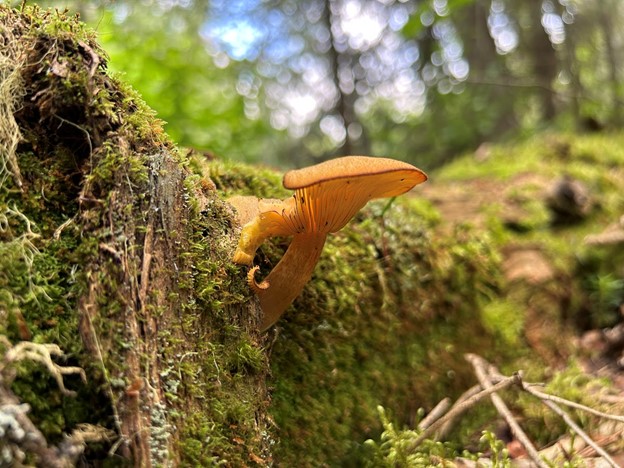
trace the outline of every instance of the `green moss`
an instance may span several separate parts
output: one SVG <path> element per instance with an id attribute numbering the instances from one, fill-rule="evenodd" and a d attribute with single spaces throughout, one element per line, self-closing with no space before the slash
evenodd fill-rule
<path id="1" fill-rule="evenodd" d="M 287 466 L 390 464 L 411 462 L 403 446 L 415 434 L 392 427 L 413 428 L 420 415 L 446 396 L 456 397 L 475 382 L 462 354 L 477 351 L 508 370 L 524 367 L 530 375 L 551 376 L 545 364 L 561 359 L 560 337 L 572 333 L 563 312 L 576 317 L 589 310 L 594 324 L 603 323 L 610 306 L 621 299 L 622 258 L 609 249 L 594 251 L 580 245 L 585 235 L 614 220 L 624 209 L 620 190 L 624 154 L 623 135 L 547 135 L 511 146 L 496 146 L 485 163 L 464 158 L 441 170 L 433 179 L 443 180 L 482 177 L 510 181 L 521 171 L 531 170 L 548 180 L 566 171 L 589 185 L 599 202 L 587 222 L 552 231 L 537 184 L 522 185 L 505 195 L 526 214 L 515 231 L 499 219 L 504 205 L 487 209 L 487 227 L 463 225 L 444 232 L 440 212 L 417 195 L 372 203 L 342 231 L 330 237 L 311 281 L 274 330 L 261 338 L 257 331 L 259 310 L 245 280 L 247 269 L 231 264 L 237 230 L 232 209 L 224 200 L 235 193 L 282 199 L 289 196 L 277 172 L 175 151 L 154 115 L 135 92 L 117 78 L 91 72 L 92 52 L 105 61 L 90 33 L 69 16 L 32 9 L 19 16 L 31 56 L 23 74 L 29 85 L 18 119 L 25 138 L 17 154 L 25 185 L 21 192 L 9 178 L 0 189 L 0 314 L 0 332 L 14 341 L 56 342 L 69 354 L 67 362 L 87 368 L 89 385 L 70 380 L 67 386 L 80 390 L 77 399 L 65 398 L 37 365 L 22 365 L 13 390 L 32 407 L 32 418 L 53 442 L 81 422 L 89 421 L 113 428 L 111 404 L 120 402 L 137 379 L 117 357 L 137 346 L 125 333 L 127 302 L 120 292 L 138 280 L 139 262 L 122 265 L 120 251 L 136 261 L 151 226 L 172 254 L 157 265 L 155 273 L 172 279 L 176 288 L 150 291 L 145 310 L 160 322 L 156 343 L 165 402 L 152 406 L 150 416 L 155 423 L 150 448 L 155 460 L 166 460 L 172 443 L 182 463 L 195 466 L 276 463 Z M 501 270 L 501 247 L 508 243 L 537 244 L 552 258 L 556 281 L 538 285 L 506 283 Z M 427 443 L 417 457 L 427 463 L 453 455 L 492 418 L 492 409 L 477 409 L 452 433 L 452 444 Z M 104 362 L 95 361 L 85 347 L 76 310 L 95 284 L 92 324 L 104 353 Z M 289 240 L 275 238 L 261 247 L 255 260 L 265 275 L 281 258 Z M 541 440 L 551 440 L 562 428 L 549 420 L 543 430 L 539 414 L 522 401 L 518 408 L 536 425 L 531 430 Z M 539 340 L 539 350 L 524 346 L 528 326 L 536 316 L 559 332 Z M 149 189 L 156 187 L 174 207 L 165 213 L 154 208 Z M 581 378 L 556 380 L 554 390 L 587 388 Z M 496 441 L 486 436 L 485 442 L 505 460 Z M 394 422 L 377 412 L 379 404 L 394 415 Z M 146 327 L 143 315 L 136 322 Z M 9 14 L 3 6 L 0 19 Z"/>
<path id="2" fill-rule="evenodd" d="M 594 396 L 610 386 L 607 380 L 593 377 L 584 372 L 576 360 L 571 359 L 563 369 L 553 373 L 549 377 L 549 383 L 541 391 L 600 410 L 609 412 L 608 408 L 603 408 Z M 542 446 L 546 446 L 559 438 L 561 434 L 565 434 L 568 428 L 560 416 L 549 410 L 545 410 L 543 403 L 527 394 L 521 393 L 515 404 L 523 414 L 523 427 L 535 443 Z M 601 424 L 602 420 L 585 412 L 563 407 L 579 425 L 590 433 L 594 432 L 595 428 Z M 526 377 L 527 381 L 535 381 L 545 376 L 541 375 L 533 375 Z"/>
<path id="3" fill-rule="evenodd" d="M 499 299 L 488 303 L 482 308 L 481 315 L 481 320 L 488 331 L 494 335 L 498 335 L 501 341 L 497 346 L 502 348 L 515 347 L 519 346 L 523 337 L 522 333 L 524 326 L 524 315 L 518 312 L 521 307 L 507 300 Z"/>
<path id="4" fill-rule="evenodd" d="M 189 210 L 188 224 L 193 227 L 189 245 L 180 257 L 184 262 L 179 273 L 179 294 L 189 299 L 183 303 L 180 323 L 172 325 L 173 329 L 165 333 L 172 333 L 178 326 L 187 333 L 192 330 L 200 335 L 197 351 L 186 354 L 178 363 L 172 363 L 175 386 L 179 395 L 186 395 L 181 403 L 195 405 L 197 409 L 180 421 L 178 444 L 183 463 L 195 466 L 205 466 L 214 464 L 241 465 L 268 457 L 267 447 L 271 439 L 269 426 L 264 415 L 267 396 L 262 390 L 264 377 L 268 369 L 268 362 L 255 328 L 249 325 L 257 323 L 257 317 L 241 317 L 236 307 L 251 298 L 251 293 L 246 285 L 244 269 L 232 264 L 230 259 L 237 241 L 232 232 L 232 210 L 211 191 L 206 191 L 203 178 L 191 174 L 184 182 Z M 264 437 L 259 436 L 260 429 L 264 430 Z"/>
<path id="5" fill-rule="evenodd" d="M 18 20 L 28 25 L 21 40 L 32 42 L 28 48 L 34 55 L 24 73 L 28 86 L 27 102 L 18 118 L 26 140 L 18 155 L 25 188 L 20 194 L 9 179 L 0 189 L 3 219 L 0 308 L 9 314 L 0 331 L 14 341 L 31 337 L 34 341 L 58 343 L 69 355 L 70 363 L 84 366 L 89 375 L 89 385 L 71 381 L 67 385 L 81 390 L 75 400 L 61 395 L 50 378 L 42 378 L 38 366 L 24 365 L 12 390 L 32 407 L 31 417 L 51 443 L 83 421 L 114 428 L 111 405 L 125 400 L 125 391 L 137 382 L 120 357 L 138 345 L 128 339 L 126 320 L 128 304 L 120 292 L 129 286 L 135 267 L 131 260 L 147 233 L 146 221 L 153 209 L 146 187 L 182 172 L 189 161 L 172 147 L 153 111 L 126 84 L 99 72 L 92 75 L 89 61 L 100 52 L 71 16 L 28 9 Z M 185 191 L 171 193 L 171 204 L 180 198 L 184 224 L 168 230 L 175 220 L 160 218 L 159 238 L 186 247 L 176 265 L 166 265 L 170 277 L 180 279 L 179 289 L 167 295 L 171 303 L 180 303 L 179 320 L 160 332 L 160 354 L 165 362 L 161 371 L 167 405 L 154 405 L 150 414 L 154 427 L 149 441 L 153 460 L 166 460 L 171 442 L 180 449 L 180 459 L 189 462 L 225 461 L 238 467 L 251 459 L 270 456 L 265 450 L 271 439 L 264 416 L 266 394 L 260 391 L 268 364 L 259 341 L 251 334 L 241 332 L 241 326 L 256 319 L 230 313 L 250 297 L 242 270 L 229 262 L 233 245 L 231 210 L 213 193 L 207 193 L 201 179 L 192 175 L 184 181 Z M 79 302 L 89 296 L 92 287 L 95 293 L 88 325 L 78 323 Z M 160 291 L 154 290 L 146 310 L 165 321 L 165 304 L 157 307 Z M 102 350 L 103 361 L 94 360 L 82 341 Z M 189 344 L 180 338 L 191 332 L 197 350 L 184 352 Z M 177 190 L 174 180 L 160 190 Z M 178 167 L 166 165 L 165 152 Z M 40 72 L 52 69 L 63 75 Z M 165 215 L 176 216 L 179 210 Z"/>
<path id="6" fill-rule="evenodd" d="M 236 195 L 253 195 L 263 198 L 286 198 L 292 194 L 282 187 L 281 178 L 280 174 L 267 168 L 251 166 L 229 161 L 217 161 L 210 162 L 199 158 L 195 158 L 192 167 L 201 174 L 209 177 L 215 184 L 221 195 L 226 198 Z"/>
<path id="7" fill-rule="evenodd" d="M 401 424 L 407 424 L 420 407 L 432 407 L 441 394 L 458 394 L 470 379 L 461 355 L 471 349 L 491 348 L 493 338 L 474 317 L 478 315 L 482 299 L 496 293 L 496 258 L 487 243 L 474 237 L 467 231 L 458 232 L 452 246 L 435 243 L 427 236 L 427 226 L 418 222 L 404 223 L 411 218 L 411 205 L 397 201 L 380 219 L 385 203 L 373 203 L 354 223 L 330 238 L 311 282 L 278 325 L 280 331 L 272 350 L 273 413 L 280 432 L 281 442 L 276 451 L 277 460 L 287 465 L 299 461 L 305 464 L 320 460 L 330 464 L 362 463 L 362 441 L 381 432 L 376 410 L 379 403 L 401 417 Z M 457 333 L 466 338 L 457 343 Z"/>

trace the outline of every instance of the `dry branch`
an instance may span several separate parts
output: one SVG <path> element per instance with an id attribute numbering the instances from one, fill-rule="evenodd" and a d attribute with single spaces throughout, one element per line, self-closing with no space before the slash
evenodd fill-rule
<path id="1" fill-rule="evenodd" d="M 513 416 L 511 412 L 499 395 L 492 393 L 490 397 L 499 414 L 503 417 L 509 426 L 513 434 L 523 446 L 526 450 L 528 455 L 538 467 L 543 468 L 549 467 L 541 459 L 538 452 L 526 434 L 522 429 Z M 464 357 L 470 362 L 474 369 L 478 380 L 483 388 L 488 389 L 494 388 L 489 374 L 487 370 L 490 365 L 482 358 L 474 354 L 468 354 Z M 519 374 L 515 374 L 517 377 L 517 383 L 521 385 L 521 380 Z"/>
<path id="2" fill-rule="evenodd" d="M 422 430 L 426 429 L 434 422 L 442 417 L 447 411 L 451 405 L 451 399 L 447 397 L 442 400 L 431 410 L 427 416 L 422 419 L 418 425 L 418 428 Z"/>
<path id="3" fill-rule="evenodd" d="M 581 410 L 599 417 L 620 422 L 624 422 L 624 416 L 617 415 L 613 415 L 599 411 L 587 406 L 553 395 L 548 394 L 535 389 L 536 384 L 523 383 L 523 390 L 544 401 L 550 401 L 554 403 L 558 403 L 575 409 Z"/>
<path id="4" fill-rule="evenodd" d="M 604 458 L 609 465 L 614 468 L 618 468 L 617 463 L 610 457 L 608 453 L 594 442 L 588 434 L 577 425 L 567 412 L 560 408 L 557 404 L 552 401 L 542 399 L 542 403 L 562 418 L 570 428 L 580 436 L 587 444 L 589 446 L 593 448 L 597 454 Z"/>
<path id="5" fill-rule="evenodd" d="M 422 431 L 409 447 L 408 452 L 414 452 L 422 442 L 436 432 L 439 438 L 451 424 L 454 419 L 486 397 L 490 398 L 501 416 L 505 419 L 515 437 L 525 448 L 529 457 L 536 466 L 545 468 L 549 466 L 544 460 L 545 450 L 540 454 L 520 426 L 497 392 L 514 385 L 520 389 L 537 398 L 546 406 L 562 418 L 572 431 L 578 434 L 587 448 L 600 456 L 611 467 L 619 466 L 607 452 L 576 424 L 569 414 L 558 405 L 561 404 L 606 419 L 618 422 L 624 422 L 624 416 L 612 415 L 566 399 L 540 391 L 535 388 L 539 384 L 523 382 L 519 371 L 510 376 L 504 376 L 492 365 L 480 356 L 473 354 L 468 354 L 464 357 L 473 367 L 479 383 L 462 394 L 446 413 L 450 404 L 447 398 L 442 400 L 417 427 Z"/>
<path id="6" fill-rule="evenodd" d="M 473 406 L 484 398 L 498 391 L 500 391 L 517 383 L 517 376 L 513 376 L 499 382 L 489 388 L 485 389 L 461 402 L 459 404 L 455 404 L 445 415 L 433 423 L 423 431 L 409 447 L 407 452 L 412 452 L 427 438 L 434 433 L 447 422 L 452 420 Z"/>

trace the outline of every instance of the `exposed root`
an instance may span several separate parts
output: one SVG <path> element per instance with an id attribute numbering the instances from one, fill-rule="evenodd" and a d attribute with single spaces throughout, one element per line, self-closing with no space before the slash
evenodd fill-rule
<path id="1" fill-rule="evenodd" d="M 11 207 L 6 206 L 4 210 L 0 212 L 0 233 L 12 240 L 3 243 L 0 247 L 0 254 L 6 249 L 13 250 L 19 254 L 26 269 L 26 276 L 28 280 L 28 293 L 36 302 L 40 296 L 50 301 L 50 298 L 42 287 L 34 284 L 32 272 L 35 256 L 39 254 L 39 251 L 33 242 L 41 236 L 33 231 L 35 227 L 32 221 L 15 206 Z M 17 223 L 25 227 L 20 232 L 15 232 Z M 0 272 L 1 279 L 4 272 Z"/>
<path id="2" fill-rule="evenodd" d="M 13 346 L 5 336 L 0 335 L 0 345 L 4 348 L 4 354 L 0 360 L 0 444 L 3 448 L 3 460 L 20 467 L 28 456 L 35 456 L 39 465 L 57 468 L 73 466 L 78 458 L 83 453 L 87 443 L 111 440 L 114 434 L 103 427 L 86 424 L 80 425 L 57 446 L 50 446 L 42 433 L 28 417 L 29 406 L 21 402 L 9 388 L 15 376 L 14 364 L 19 361 L 28 360 L 42 363 L 55 379 L 61 391 L 66 395 L 72 395 L 76 393 L 66 389 L 63 382 L 63 375 L 79 374 L 85 382 L 86 376 L 82 368 L 67 366 L 59 366 L 52 361 L 52 356 L 63 356 L 59 347 L 53 344 L 39 344 L 28 342 L 21 342 Z"/>

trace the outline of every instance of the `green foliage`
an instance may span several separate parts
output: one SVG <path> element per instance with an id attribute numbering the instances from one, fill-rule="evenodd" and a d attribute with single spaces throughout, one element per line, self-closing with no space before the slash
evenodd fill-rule
<path id="1" fill-rule="evenodd" d="M 480 441 L 490 455 L 490 459 L 493 467 L 502 468 L 510 468 L 512 464 L 508 451 L 505 446 L 505 443 L 497 438 L 492 432 L 484 431 Z"/>
<path id="2" fill-rule="evenodd" d="M 442 442 L 427 438 L 414 448 L 414 443 L 423 431 L 405 429 L 397 430 L 386 414 L 385 409 L 379 405 L 378 410 L 383 428 L 379 441 L 368 439 L 364 444 L 366 455 L 364 466 L 375 467 L 409 467 L 454 466 L 455 459 L 460 456 L 465 460 L 477 461 L 480 455 L 460 450 L 450 442 Z M 510 457 L 504 442 L 496 438 L 494 434 L 488 431 L 484 431 L 479 441 L 494 467 L 501 468 L 508 468 L 512 466 Z"/>
<path id="3" fill-rule="evenodd" d="M 565 368 L 548 376 L 549 381 L 542 391 L 550 394 L 600 410 L 600 406 L 597 400 L 593 395 L 609 384 L 606 380 L 592 377 L 584 373 L 578 362 L 570 359 Z M 539 446 L 546 446 L 559 438 L 569 430 L 562 418 L 550 410 L 546 410 L 542 402 L 522 392 L 514 406 L 523 414 L 522 426 L 534 443 Z M 566 410 L 579 425 L 590 433 L 600 423 L 600 419 L 582 411 L 566 408 Z M 526 379 L 544 379 L 543 370 L 541 375 L 532 375 Z"/>
<path id="4" fill-rule="evenodd" d="M 449 444 L 427 439 L 416 449 L 412 448 L 414 442 L 419 435 L 419 430 L 397 430 L 386 414 L 385 409 L 379 405 L 377 409 L 383 428 L 379 442 L 369 439 L 365 441 L 364 446 L 366 450 L 366 461 L 364 466 L 373 467 L 409 467 L 446 466 L 446 462 L 450 463 L 457 454 L 456 450 Z"/>
<path id="5" fill-rule="evenodd" d="M 502 2 L 493 9 L 472 0 L 437 2 L 339 2 L 329 11 L 323 1 L 295 2 L 207 2 L 116 1 L 38 0 L 42 4 L 78 11 L 97 31 L 110 56 L 109 66 L 134 85 L 167 123 L 167 130 L 176 142 L 239 160 L 300 165 L 344 151 L 390 155 L 428 167 L 437 167 L 484 142 L 531 134 L 546 128 L 585 130 L 620 127 L 624 118 L 618 104 L 624 91 L 615 58 L 622 52 L 614 28 L 624 11 L 616 0 L 604 4 L 566 3 L 542 11 L 531 2 Z M 326 125 L 330 119 L 349 138 L 333 135 Z M 68 25 L 53 23 L 52 33 Z M 613 21 L 605 21 L 604 10 Z M 512 165 L 519 161 L 507 158 Z"/>
<path id="6" fill-rule="evenodd" d="M 96 13 L 101 42 L 110 56 L 109 66 L 134 87 L 166 123 L 165 128 L 172 139 L 181 145 L 201 149 L 241 161 L 272 161 L 271 155 L 286 136 L 282 133 L 272 129 L 267 122 L 256 117 L 246 117 L 250 103 L 236 91 L 245 78 L 235 63 L 227 67 L 215 66 L 211 50 L 203 35 L 203 13 L 189 8 L 154 3 L 147 7 L 127 3 Z"/>
<path id="7" fill-rule="evenodd" d="M 588 286 L 589 292 L 589 298 L 591 303 L 592 321 L 596 327 L 602 328 L 615 325 L 621 317 L 618 309 L 621 304 L 624 304 L 624 279 L 616 277 L 610 273 L 590 277 Z"/>
<path id="8" fill-rule="evenodd" d="M 584 327 L 599 328 L 612 326 L 622 319 L 618 309 L 624 301 L 624 253 L 618 244 L 593 247 L 584 251 L 578 256 L 575 266 L 575 274 L 578 278 L 577 285 L 582 292 L 584 298 L 581 311 L 585 319 L 580 323 Z"/>

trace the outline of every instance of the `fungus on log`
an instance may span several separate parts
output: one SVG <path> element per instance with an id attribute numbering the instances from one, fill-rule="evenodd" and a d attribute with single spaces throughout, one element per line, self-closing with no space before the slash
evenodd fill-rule
<path id="1" fill-rule="evenodd" d="M 285 188 L 295 190 L 294 195 L 285 200 L 260 200 L 255 197 L 233 197 L 230 201 L 239 212 L 239 221 L 244 224 L 233 260 L 237 264 L 252 265 L 255 252 L 265 239 L 275 236 L 293 236 L 287 252 L 262 283 L 258 283 L 254 277 L 258 267 L 251 268 L 248 277 L 250 286 L 258 296 L 264 315 L 261 326 L 262 332 L 272 326 L 300 293 L 310 278 L 323 248 L 327 235 L 341 229 L 369 200 L 398 196 L 427 180 L 426 174 L 410 164 L 392 159 L 360 156 L 345 156 L 302 169 L 289 171 L 284 175 L 283 184 Z"/>

